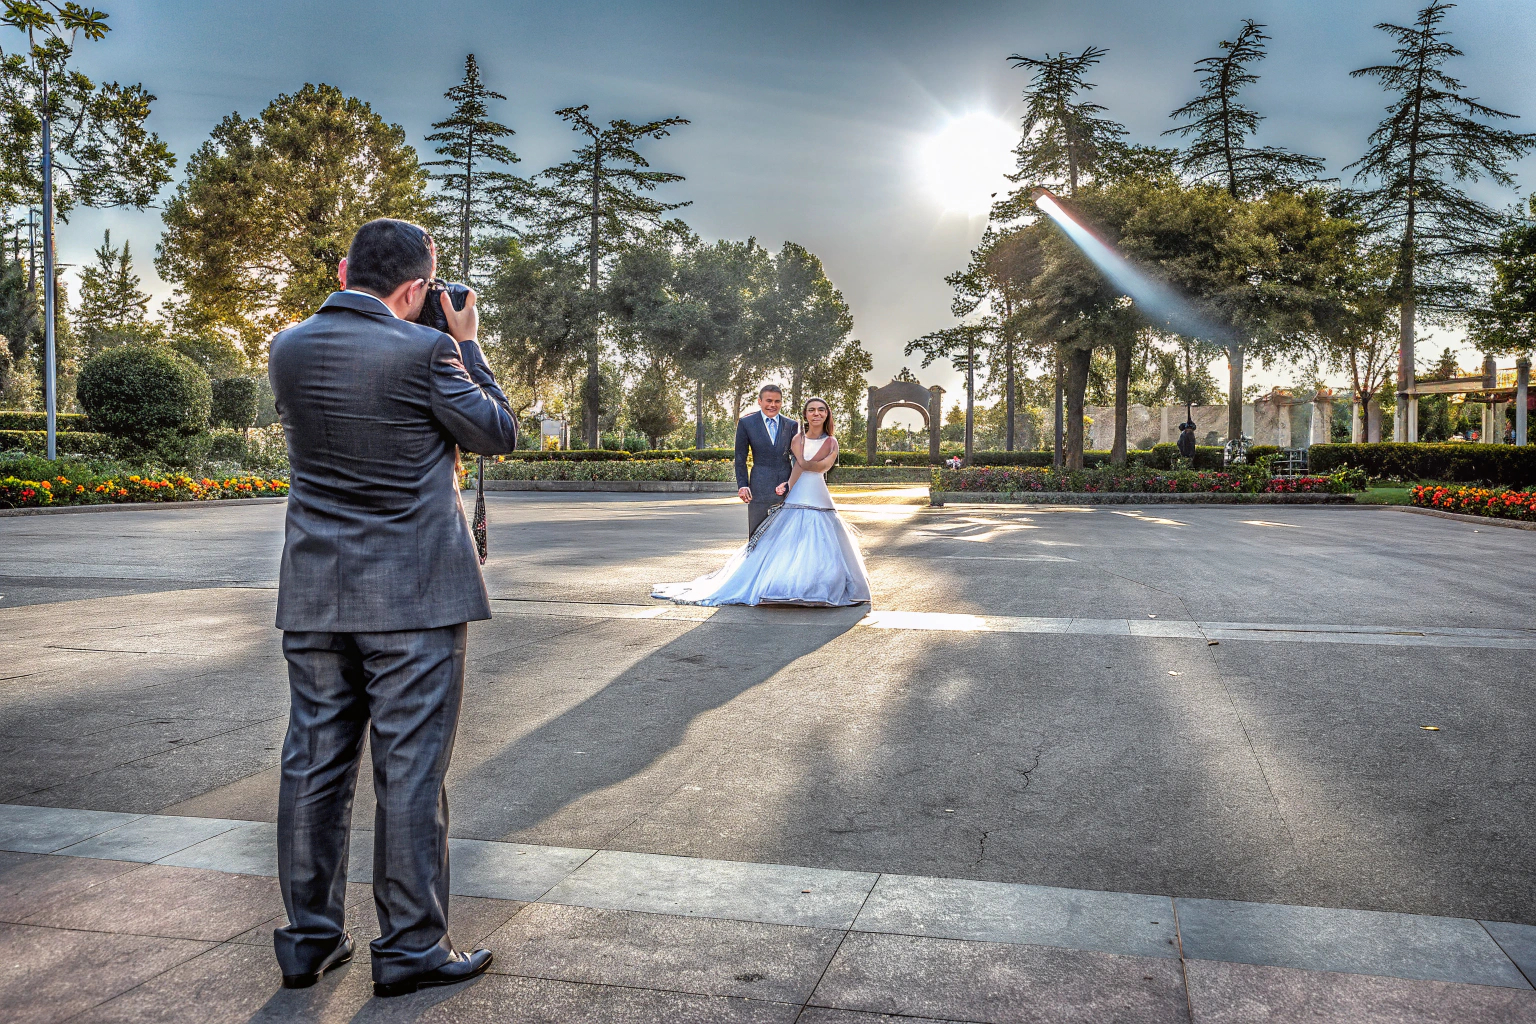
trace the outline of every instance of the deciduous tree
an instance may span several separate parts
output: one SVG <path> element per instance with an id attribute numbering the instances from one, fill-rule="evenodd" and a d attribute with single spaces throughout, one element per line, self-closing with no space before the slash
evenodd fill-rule
<path id="1" fill-rule="evenodd" d="M 188 173 L 164 211 L 165 229 L 155 263 L 161 277 L 175 286 L 175 300 L 168 309 L 174 330 L 189 334 L 210 331 L 226 335 L 259 365 L 267 338 L 281 326 L 311 314 L 336 286 L 336 270 L 359 225 L 384 215 L 419 221 L 430 217 L 426 175 L 400 126 L 387 124 L 366 102 L 347 96 L 334 87 L 320 83 L 278 97 L 253 119 L 234 113 L 224 118 L 188 163 Z"/>

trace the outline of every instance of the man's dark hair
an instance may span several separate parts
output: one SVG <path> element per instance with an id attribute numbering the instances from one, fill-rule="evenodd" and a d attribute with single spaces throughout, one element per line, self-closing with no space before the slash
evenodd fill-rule
<path id="1" fill-rule="evenodd" d="M 417 279 L 429 279 L 432 275 L 432 257 L 429 234 L 421 227 L 405 221 L 380 217 L 359 227 L 351 242 L 347 256 L 347 289 L 364 291 L 380 297 L 388 297 L 403 283 Z"/>
<path id="2" fill-rule="evenodd" d="M 782 390 L 777 384 L 767 384 L 762 387 L 759 392 L 759 398 L 761 398 L 763 394 L 770 392 L 778 394 L 782 397 Z"/>

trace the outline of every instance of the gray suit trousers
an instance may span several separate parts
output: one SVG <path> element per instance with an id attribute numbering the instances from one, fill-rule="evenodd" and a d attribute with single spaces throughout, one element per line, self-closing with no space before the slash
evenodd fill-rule
<path id="1" fill-rule="evenodd" d="M 770 501 L 760 501 L 754 500 L 748 503 L 748 538 L 752 536 L 767 517 L 772 508 L 784 502 L 784 497 L 775 494 Z"/>
<path id="2" fill-rule="evenodd" d="M 365 731 L 371 743 L 376 798 L 373 889 L 381 935 L 371 943 L 373 981 L 391 983 L 443 965 L 453 952 L 446 928 L 449 897 L 448 808 L 444 784 L 460 715 L 468 626 L 461 624 L 433 629 L 375 633 L 283 632 L 292 699 L 290 721 L 283 749 L 278 816 L 279 880 L 290 924 L 274 932 L 275 954 L 284 974 L 311 973 L 343 936 L 351 811 Z"/>

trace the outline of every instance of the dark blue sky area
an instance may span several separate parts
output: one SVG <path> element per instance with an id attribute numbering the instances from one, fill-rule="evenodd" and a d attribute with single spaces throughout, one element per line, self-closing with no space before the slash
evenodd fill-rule
<path id="1" fill-rule="evenodd" d="M 560 160 L 574 138 L 550 113 L 560 106 L 587 102 L 599 118 L 683 115 L 694 123 L 647 150 L 655 166 L 688 176 L 668 197 L 694 201 L 682 214 L 704 237 L 755 237 L 772 248 L 790 238 L 818 252 L 854 310 L 857 334 L 872 351 L 879 376 L 896 372 L 906 340 L 950 322 L 944 274 L 962 266 L 984 223 L 942 209 L 916 171 L 921 144 L 954 117 L 978 111 L 1016 120 L 1025 75 L 1008 67 L 1007 55 L 1106 46 L 1110 51 L 1097 75 L 1097 99 L 1142 142 L 1157 142 L 1170 111 L 1194 95 L 1193 63 L 1233 36 L 1244 16 L 1264 22 L 1274 39 L 1250 101 L 1268 116 L 1261 140 L 1322 155 L 1334 174 L 1359 155 L 1386 99 L 1372 82 L 1350 80 L 1349 70 L 1389 58 L 1388 38 L 1371 27 L 1380 20 L 1411 21 L 1419 4 L 1397 0 L 1290 0 L 1283 2 L 1101 0 L 950 3 L 487 3 L 137 2 L 106 1 L 114 31 L 106 43 L 87 45 L 87 71 L 98 77 L 142 82 L 159 97 L 152 123 L 184 162 L 218 119 L 232 111 L 252 116 L 279 93 L 322 80 L 369 101 L 383 117 L 404 127 L 415 145 L 447 108 L 441 94 L 460 77 L 465 52 L 476 52 L 488 84 L 509 97 L 493 114 L 512 127 L 525 174 Z M 1454 41 L 1468 54 L 1451 68 L 1484 101 L 1536 121 L 1536 10 L 1528 0 L 1468 0 L 1449 15 Z M 108 225 L 132 238 L 146 281 L 160 220 L 153 212 L 81 213 L 60 235 L 63 259 L 82 260 Z M 1528 162 L 1520 183 L 1525 190 L 1536 168 Z M 948 387 L 954 375 L 933 371 Z"/>

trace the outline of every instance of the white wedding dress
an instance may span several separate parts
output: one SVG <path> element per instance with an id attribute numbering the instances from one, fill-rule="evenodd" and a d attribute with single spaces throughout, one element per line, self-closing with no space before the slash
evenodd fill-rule
<path id="1" fill-rule="evenodd" d="M 656 584 L 651 596 L 680 603 L 712 606 L 728 604 L 757 605 L 766 603 L 820 606 L 843 606 L 869 602 L 870 590 L 864 562 L 855 537 L 836 511 L 823 473 L 802 472 L 782 506 L 775 508 L 751 540 L 734 554 L 720 570 L 690 582 Z M 804 440 L 804 460 L 812 461 L 828 439 L 824 437 Z"/>

